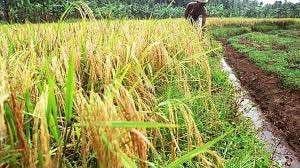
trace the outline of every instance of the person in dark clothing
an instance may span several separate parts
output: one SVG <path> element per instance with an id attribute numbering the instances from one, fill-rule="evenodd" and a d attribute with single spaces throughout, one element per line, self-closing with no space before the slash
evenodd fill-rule
<path id="1" fill-rule="evenodd" d="M 200 24 L 200 18 L 199 20 L 200 15 L 202 16 L 201 21 L 202 19 L 202 25 L 201 23 L 202 29 L 204 32 L 205 30 L 206 18 L 208 15 L 208 14 L 207 10 L 205 6 L 207 2 L 207 0 L 196 0 L 198 1 L 191 2 L 187 4 L 185 12 L 185 18 L 191 21 L 192 24 L 195 24 L 196 28 L 199 28 Z"/>

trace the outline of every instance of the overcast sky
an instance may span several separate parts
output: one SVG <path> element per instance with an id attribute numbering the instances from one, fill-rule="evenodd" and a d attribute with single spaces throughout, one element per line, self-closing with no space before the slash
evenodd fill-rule
<path id="1" fill-rule="evenodd" d="M 261 2 L 262 2 L 266 4 L 267 3 L 271 3 L 272 4 L 277 0 L 257 0 Z M 296 3 L 300 2 L 300 0 L 288 0 L 288 2 L 291 2 Z M 280 0 L 283 2 L 284 2 L 284 0 Z"/>

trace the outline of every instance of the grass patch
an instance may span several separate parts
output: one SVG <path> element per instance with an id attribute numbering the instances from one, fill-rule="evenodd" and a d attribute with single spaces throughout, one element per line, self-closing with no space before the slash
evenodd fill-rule
<path id="1" fill-rule="evenodd" d="M 223 27 L 213 26 L 209 28 L 212 33 L 213 37 L 217 38 L 218 39 L 222 38 L 226 38 L 230 37 L 247 33 L 251 32 L 251 28 L 247 26 L 225 26 Z"/>
<path id="2" fill-rule="evenodd" d="M 247 54 L 251 60 L 252 60 L 260 67 L 265 71 L 275 73 L 279 75 L 284 86 L 289 88 L 300 89 L 300 59 L 299 55 L 300 49 L 300 45 L 299 30 L 279 30 L 270 32 L 268 34 L 255 32 L 256 33 L 250 33 L 243 35 L 234 37 L 229 40 L 230 44 L 235 48 L 241 52 Z"/>
<path id="3" fill-rule="evenodd" d="M 262 32 L 266 32 L 279 29 L 279 27 L 275 24 L 257 24 L 255 25 L 254 25 L 251 27 L 252 31 Z"/>

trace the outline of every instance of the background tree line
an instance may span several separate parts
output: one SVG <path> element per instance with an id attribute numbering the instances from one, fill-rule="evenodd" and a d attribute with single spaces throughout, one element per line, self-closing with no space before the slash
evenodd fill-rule
<path id="1" fill-rule="evenodd" d="M 96 18 L 153 18 L 157 18 L 182 17 L 185 5 L 191 0 L 81 0 L 91 8 Z M 235 17 L 241 16 L 244 17 L 300 17 L 300 3 L 295 4 L 286 2 L 277 1 L 273 4 L 264 5 L 256 0 L 209 0 L 207 6 L 210 16 Z M 1 0 L 0 9 L 0 17 L 1 21 L 11 22 L 9 23 L 18 22 L 23 22 L 27 21 L 34 22 L 49 22 L 58 20 L 63 13 L 74 0 Z M 69 17 L 74 18 L 81 17 L 73 11 Z"/>

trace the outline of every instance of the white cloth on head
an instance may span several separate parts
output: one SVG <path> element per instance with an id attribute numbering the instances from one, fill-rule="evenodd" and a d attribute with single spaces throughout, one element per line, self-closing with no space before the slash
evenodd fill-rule
<path id="1" fill-rule="evenodd" d="M 197 2 L 206 3 L 209 1 L 207 0 L 196 0 Z"/>

